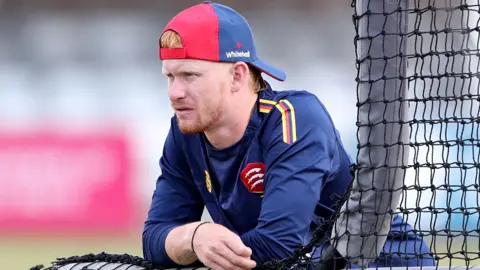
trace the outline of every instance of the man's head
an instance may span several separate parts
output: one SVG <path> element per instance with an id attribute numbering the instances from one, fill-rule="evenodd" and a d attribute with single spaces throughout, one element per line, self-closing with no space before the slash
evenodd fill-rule
<path id="1" fill-rule="evenodd" d="M 221 116 L 225 115 L 230 103 L 235 102 L 235 98 L 243 94 L 247 91 L 254 93 L 251 89 L 260 89 L 262 77 L 259 72 L 255 70 L 243 62 L 228 63 L 208 61 L 195 59 L 168 59 L 163 61 L 163 67 L 162 72 L 168 79 L 168 93 L 172 106 L 176 112 L 177 119 L 180 129 L 185 133 L 196 133 L 204 131 L 213 125 L 221 123 Z M 175 32 L 169 30 L 162 35 L 160 42 L 162 48 L 182 48 L 181 37 Z"/>
<path id="2" fill-rule="evenodd" d="M 271 66 L 258 58 L 252 32 L 246 20 L 231 8 L 222 5 L 205 2 L 182 11 L 169 22 L 160 37 L 160 46 L 159 55 L 163 63 L 163 72 L 168 78 L 169 97 L 176 114 L 180 129 L 185 133 L 197 133 L 222 124 L 222 121 L 228 121 L 228 117 L 235 117 L 232 113 L 235 103 L 241 102 L 247 95 L 254 95 L 265 86 L 261 73 L 263 72 L 282 82 L 286 77 L 284 72 Z"/>

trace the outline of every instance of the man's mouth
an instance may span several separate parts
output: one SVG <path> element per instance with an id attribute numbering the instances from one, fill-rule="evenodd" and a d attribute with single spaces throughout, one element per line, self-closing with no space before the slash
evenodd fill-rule
<path id="1" fill-rule="evenodd" d="M 185 111 L 189 111 L 193 109 L 186 107 L 179 107 L 174 109 L 179 112 Z"/>
<path id="2" fill-rule="evenodd" d="M 193 109 L 188 107 L 177 107 L 175 108 L 174 108 L 178 117 L 184 117 L 188 115 L 192 110 L 193 112 Z"/>

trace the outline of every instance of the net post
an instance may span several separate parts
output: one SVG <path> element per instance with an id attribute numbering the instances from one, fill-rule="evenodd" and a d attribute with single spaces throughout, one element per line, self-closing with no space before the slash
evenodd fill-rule
<path id="1" fill-rule="evenodd" d="M 408 0 L 353 0 L 352 5 L 355 9 L 355 25 L 357 32 L 355 39 L 357 61 L 358 133 L 358 149 L 357 160 L 354 171 L 354 179 L 345 202 L 342 206 L 333 228 L 330 243 L 335 245 L 340 254 L 353 264 L 365 267 L 379 255 L 390 229 L 394 211 L 398 205 L 402 191 L 403 183 L 408 160 L 409 138 L 407 90 L 408 83 L 406 79 L 407 62 L 406 55 Z"/>

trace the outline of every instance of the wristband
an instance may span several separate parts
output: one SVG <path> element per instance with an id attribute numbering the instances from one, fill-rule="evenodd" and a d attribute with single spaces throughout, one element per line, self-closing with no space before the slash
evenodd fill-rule
<path id="1" fill-rule="evenodd" d="M 194 237 L 197 231 L 200 226 L 211 222 L 205 221 L 207 222 L 203 222 L 198 225 L 195 229 L 192 235 L 191 242 L 191 248 L 193 253 L 195 253 L 194 248 L 193 242 L 194 238 Z"/>

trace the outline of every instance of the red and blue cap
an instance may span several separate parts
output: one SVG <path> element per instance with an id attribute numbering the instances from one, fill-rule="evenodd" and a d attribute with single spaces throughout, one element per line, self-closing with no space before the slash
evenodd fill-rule
<path id="1" fill-rule="evenodd" d="M 164 31 L 171 30 L 177 33 L 182 38 L 182 48 L 159 48 L 159 56 L 161 60 L 170 59 L 195 59 L 218 62 L 236 62 L 241 61 L 246 63 L 277 80 L 282 81 L 286 80 L 286 73 L 282 70 L 271 65 L 258 57 L 252 30 L 245 18 L 230 7 L 209 1 L 206 1 L 201 4 L 193 6 L 182 11 L 173 18 L 165 27 Z"/>

